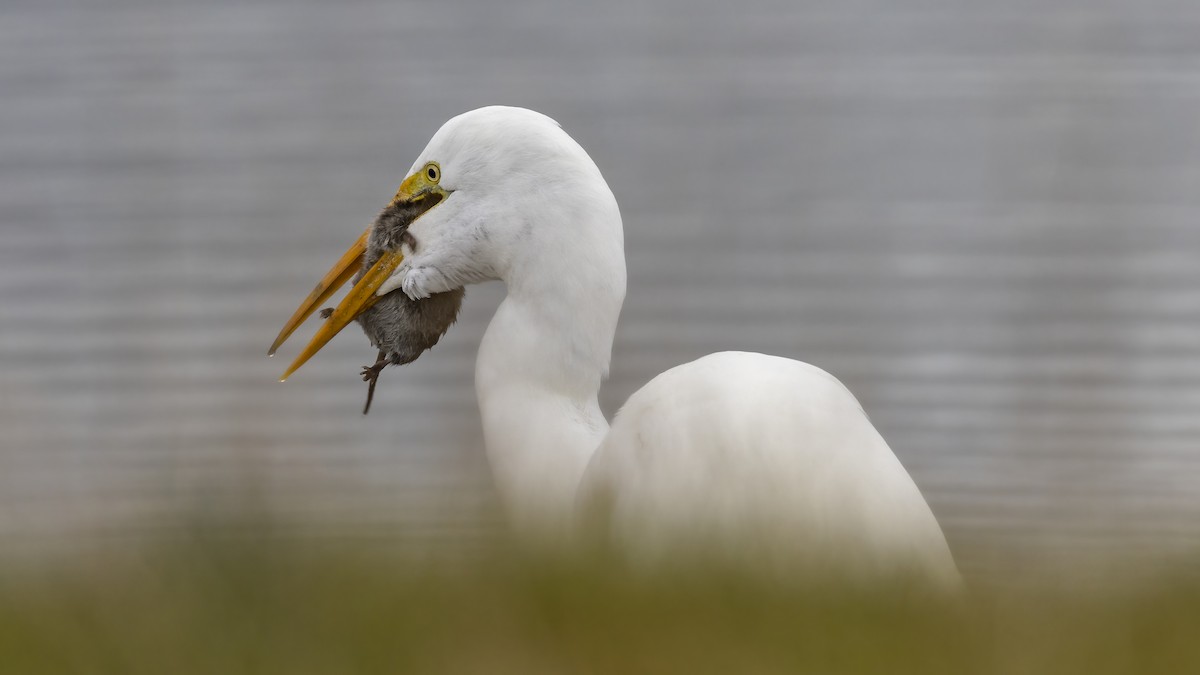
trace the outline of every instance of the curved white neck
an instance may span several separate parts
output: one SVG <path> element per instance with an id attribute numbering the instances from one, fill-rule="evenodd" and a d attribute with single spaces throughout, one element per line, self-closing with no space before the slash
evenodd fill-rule
<path id="1" fill-rule="evenodd" d="M 592 213 L 574 223 L 547 223 L 502 273 L 508 292 L 483 336 L 476 363 L 476 387 L 488 456 L 499 492 L 514 528 L 521 534 L 556 539 L 568 532 L 577 490 L 590 457 L 608 431 L 608 423 L 600 409 L 597 397 L 601 382 L 607 375 L 614 333 L 625 290 L 625 270 L 620 216 L 614 201 L 595 205 Z"/>

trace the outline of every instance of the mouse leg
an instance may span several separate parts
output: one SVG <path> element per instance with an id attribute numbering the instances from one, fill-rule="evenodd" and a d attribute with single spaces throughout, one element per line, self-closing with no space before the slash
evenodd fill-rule
<path id="1" fill-rule="evenodd" d="M 365 367 L 361 373 L 364 382 L 368 382 L 368 392 L 366 402 L 362 414 L 367 415 L 372 402 L 376 384 L 382 369 L 390 363 L 384 350 L 378 351 L 377 361 L 371 366 Z"/>

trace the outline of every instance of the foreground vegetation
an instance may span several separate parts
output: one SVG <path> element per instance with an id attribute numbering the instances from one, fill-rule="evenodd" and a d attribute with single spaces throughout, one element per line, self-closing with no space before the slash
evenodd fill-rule
<path id="1" fill-rule="evenodd" d="M 248 538 L 234 541 L 209 538 L 98 555 L 57 567 L 14 571 L 0 578 L 0 673 L 234 674 L 239 673 L 836 673 L 1200 673 L 1200 575 L 1182 573 L 1150 583 L 1085 593 L 1061 590 L 1005 592 L 975 588 L 963 599 L 938 598 L 907 587 L 867 590 L 806 583 L 788 590 L 761 586 L 735 575 L 696 567 L 653 578 L 630 575 L 611 563 L 535 560 L 498 552 L 448 560 L 417 562 L 380 547 L 324 544 L 305 548 Z"/>

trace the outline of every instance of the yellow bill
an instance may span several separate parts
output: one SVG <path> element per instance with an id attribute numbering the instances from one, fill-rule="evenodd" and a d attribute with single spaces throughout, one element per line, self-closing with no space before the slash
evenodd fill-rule
<path id="1" fill-rule="evenodd" d="M 309 343 L 280 378 L 281 383 L 285 380 L 323 347 L 338 333 L 359 315 L 375 304 L 379 298 L 375 293 L 400 265 L 403 260 L 403 254 L 398 251 L 385 251 L 380 258 L 356 284 L 321 326 Z"/>
<path id="2" fill-rule="evenodd" d="M 383 252 L 379 259 L 361 278 L 321 326 L 310 342 L 283 374 L 279 381 L 284 381 L 322 348 L 339 332 L 359 315 L 378 302 L 376 292 L 401 264 L 404 258 L 399 249 Z M 360 270 L 363 264 L 363 257 L 373 227 L 368 228 L 325 275 L 284 326 L 270 348 L 269 355 L 273 355 L 278 348 L 312 313 Z M 399 218 L 405 226 L 450 195 L 436 184 L 440 181 L 440 166 L 432 162 L 403 181 L 390 206 L 380 217 L 390 214 Z"/>
<path id="3" fill-rule="evenodd" d="M 348 249 L 334 266 L 320 281 L 283 327 L 269 349 L 268 355 L 273 356 L 282 343 L 322 304 L 347 282 L 361 268 L 363 256 L 371 230 L 369 227 L 358 240 Z"/>

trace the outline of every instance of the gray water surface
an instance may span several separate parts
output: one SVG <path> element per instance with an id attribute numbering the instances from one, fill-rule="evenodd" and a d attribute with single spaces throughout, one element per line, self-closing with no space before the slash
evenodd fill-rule
<path id="1" fill-rule="evenodd" d="M 608 413 L 656 372 L 716 350 L 758 350 L 813 362 L 845 380 L 925 492 L 968 573 L 995 571 L 997 550 L 1059 555 L 1149 545 L 1195 549 L 1200 542 L 1200 7 L 1187 3 L 1125 2 L 605 2 L 568 9 L 548 2 L 128 2 L 6 3 L 0 18 L 0 546 L 168 531 L 189 510 L 262 507 L 304 536 L 370 537 L 410 542 L 477 539 L 498 525 L 472 390 L 474 349 L 503 288 L 471 288 L 460 324 L 416 365 L 384 372 L 371 416 L 359 416 L 365 390 L 356 372 L 374 356 L 362 334 L 349 329 L 284 386 L 275 380 L 313 329 L 308 325 L 271 361 L 265 348 L 297 303 L 389 198 L 430 135 L 451 115 L 493 102 L 531 107 L 553 116 L 590 151 L 618 196 L 625 219 L 629 293 L 602 402 Z"/>

